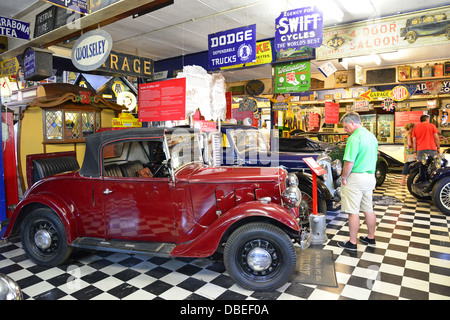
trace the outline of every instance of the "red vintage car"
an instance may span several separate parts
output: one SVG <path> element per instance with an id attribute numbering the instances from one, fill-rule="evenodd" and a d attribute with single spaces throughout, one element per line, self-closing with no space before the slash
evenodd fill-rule
<path id="1" fill-rule="evenodd" d="M 296 262 L 295 241 L 305 248 L 309 246 L 310 240 L 308 233 L 298 226 L 301 196 L 295 176 L 278 167 L 212 167 L 204 164 L 199 146 L 198 134 L 191 129 L 139 128 L 133 129 L 106 131 L 87 136 L 85 158 L 80 170 L 53 175 L 36 182 L 26 193 L 15 209 L 7 225 L 4 239 L 20 233 L 24 249 L 29 257 L 39 265 L 53 266 L 63 263 L 71 253 L 72 248 L 77 248 L 135 253 L 145 253 L 175 257 L 209 257 L 217 251 L 223 252 L 225 266 L 233 280 L 246 289 L 262 291 L 273 290 L 286 283 L 294 272 Z"/>

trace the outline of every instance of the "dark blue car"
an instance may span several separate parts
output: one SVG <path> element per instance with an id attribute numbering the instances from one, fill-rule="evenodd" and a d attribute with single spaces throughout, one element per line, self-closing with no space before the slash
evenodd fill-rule
<path id="1" fill-rule="evenodd" d="M 331 146 L 326 143 L 316 141 L 308 138 L 302 139 L 295 139 L 298 145 L 294 148 L 298 152 L 282 152 L 278 151 L 278 139 L 272 139 L 270 148 L 258 129 L 250 126 L 224 124 L 220 127 L 222 135 L 221 140 L 223 151 L 221 162 L 222 165 L 263 166 L 280 166 L 284 168 L 289 172 L 295 173 L 299 180 L 299 187 L 303 194 L 303 199 L 308 211 L 312 213 L 312 177 L 311 170 L 303 160 L 306 157 L 312 157 L 328 172 L 318 179 L 317 196 L 318 194 L 318 212 L 322 213 L 326 213 L 327 209 L 334 210 L 340 206 L 340 178 L 342 167 L 340 160 L 332 161 L 328 155 L 329 151 L 326 149 Z"/>

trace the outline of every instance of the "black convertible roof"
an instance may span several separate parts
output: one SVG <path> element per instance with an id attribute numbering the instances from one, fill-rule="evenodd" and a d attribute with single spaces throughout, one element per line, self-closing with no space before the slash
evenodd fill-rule
<path id="1" fill-rule="evenodd" d="M 82 166 L 79 172 L 82 176 L 96 178 L 101 176 L 101 169 L 100 165 L 101 159 L 101 150 L 102 146 L 109 142 L 127 140 L 155 139 L 162 141 L 165 134 L 174 132 L 176 130 L 185 130 L 189 132 L 194 132 L 194 129 L 182 128 L 184 129 L 177 128 L 153 127 L 151 128 L 134 128 L 114 130 L 101 131 L 86 137 L 86 147 L 84 159 Z"/>

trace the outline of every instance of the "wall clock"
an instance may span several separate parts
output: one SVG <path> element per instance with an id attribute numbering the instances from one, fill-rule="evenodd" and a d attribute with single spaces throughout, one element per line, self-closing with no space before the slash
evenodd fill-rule
<path id="1" fill-rule="evenodd" d="M 263 82 L 259 80 L 252 80 L 248 82 L 245 88 L 246 88 L 246 93 L 251 96 L 256 96 L 262 94 L 265 88 Z"/>

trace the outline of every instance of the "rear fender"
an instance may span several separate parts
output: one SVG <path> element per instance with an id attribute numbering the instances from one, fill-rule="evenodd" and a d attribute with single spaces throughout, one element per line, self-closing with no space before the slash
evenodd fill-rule
<path id="1" fill-rule="evenodd" d="M 5 239 L 12 235 L 14 232 L 19 231 L 21 225 L 26 215 L 32 212 L 34 209 L 46 207 L 54 211 L 62 222 L 64 226 L 66 233 L 68 244 L 69 244 L 77 237 L 76 222 L 74 215 L 75 206 L 71 205 L 68 205 L 53 194 L 38 193 L 40 194 L 31 195 L 27 196 L 23 201 L 18 204 L 13 213 L 3 236 Z"/>
<path id="2" fill-rule="evenodd" d="M 270 203 L 266 204 L 259 201 L 252 201 L 244 203 L 233 208 L 228 211 L 218 219 L 217 219 L 201 234 L 197 238 L 190 242 L 177 245 L 171 253 L 171 256 L 207 257 L 211 256 L 218 248 L 222 240 L 243 224 L 258 221 L 268 221 L 269 223 L 277 225 L 289 230 L 289 232 L 300 236 L 300 229 L 298 224 L 293 215 L 288 210 L 277 204 Z"/>

